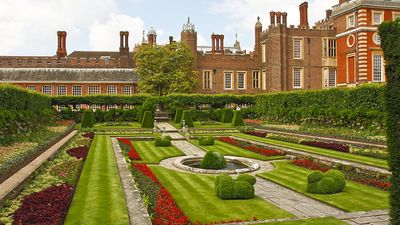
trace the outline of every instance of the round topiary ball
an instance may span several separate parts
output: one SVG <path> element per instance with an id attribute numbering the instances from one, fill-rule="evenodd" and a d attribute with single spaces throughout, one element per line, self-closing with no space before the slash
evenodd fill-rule
<path id="1" fill-rule="evenodd" d="M 232 178 L 230 179 L 221 179 L 219 184 L 218 187 L 218 194 L 217 194 L 220 199 L 235 199 L 234 186 L 235 183 L 233 179 Z"/>
<path id="2" fill-rule="evenodd" d="M 235 199 L 250 199 L 254 197 L 255 193 L 254 186 L 249 183 L 245 181 L 235 181 L 234 184 L 233 188 L 233 192 L 235 197 Z"/>
<path id="3" fill-rule="evenodd" d="M 215 191 L 217 196 L 219 196 L 219 188 L 222 183 L 227 182 L 233 182 L 233 178 L 230 176 L 226 174 L 221 174 L 216 177 L 215 184 Z"/>
<path id="4" fill-rule="evenodd" d="M 338 193 L 336 192 L 335 191 L 335 186 L 336 186 L 335 182 L 336 182 L 334 178 L 330 177 L 325 177 L 317 184 L 318 186 L 318 190 L 319 194 L 329 194 Z"/>
<path id="5" fill-rule="evenodd" d="M 337 170 L 330 170 L 324 173 L 323 173 L 319 171 L 314 172 L 309 175 L 308 178 L 308 182 L 307 191 L 311 193 L 320 194 L 331 194 L 338 193 L 344 190 L 346 184 L 345 177 L 343 173 Z"/>
<path id="6" fill-rule="evenodd" d="M 250 183 L 248 184 L 254 185 L 256 183 L 256 179 L 255 177 L 248 174 L 240 174 L 236 179 L 236 181 L 244 181 Z"/>
<path id="7" fill-rule="evenodd" d="M 345 175 L 341 172 L 337 170 L 329 170 L 323 175 L 326 177 L 330 177 L 334 179 L 335 181 L 335 188 L 334 186 L 335 193 L 341 192 L 345 187 L 346 186 Z"/>
<path id="8" fill-rule="evenodd" d="M 225 159 L 223 155 L 221 153 L 212 151 L 210 151 L 206 153 L 202 161 L 201 162 L 201 168 L 206 169 L 221 169 L 225 168 L 227 164 Z"/>
<path id="9" fill-rule="evenodd" d="M 308 175 L 308 183 L 315 183 L 323 179 L 324 175 L 325 174 L 320 171 L 315 171 Z"/>

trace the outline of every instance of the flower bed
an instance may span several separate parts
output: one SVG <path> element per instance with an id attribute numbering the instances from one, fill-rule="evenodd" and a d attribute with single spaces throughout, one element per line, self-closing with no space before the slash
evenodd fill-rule
<path id="1" fill-rule="evenodd" d="M 243 132 L 246 134 L 254 136 L 261 137 L 263 138 L 267 136 L 268 133 L 267 132 L 255 131 L 251 131 L 247 132 Z"/>
<path id="2" fill-rule="evenodd" d="M 76 157 L 78 159 L 86 159 L 89 149 L 88 147 L 84 146 L 80 146 L 78 147 L 72 148 L 67 150 L 67 153 L 71 156 Z"/>
<path id="3" fill-rule="evenodd" d="M 286 154 L 278 150 L 268 149 L 262 146 L 256 145 L 243 141 L 238 140 L 230 137 L 221 137 L 217 140 L 239 147 L 257 153 L 267 156 L 275 156 L 284 155 Z"/>
<path id="4" fill-rule="evenodd" d="M 348 153 L 350 152 L 350 147 L 347 145 L 334 143 L 330 143 L 315 141 L 301 141 L 300 144 L 317 147 L 334 150 L 336 151 Z"/>
<path id="5" fill-rule="evenodd" d="M 127 155 L 130 160 L 141 160 L 141 158 L 137 151 L 135 149 L 130 139 L 124 138 L 117 138 L 117 139 L 120 144 L 122 150 L 128 153 L 127 154 Z"/>
<path id="6" fill-rule="evenodd" d="M 173 199 L 172 196 L 164 186 L 160 182 L 154 174 L 148 167 L 146 164 L 132 164 L 131 170 L 139 189 L 141 190 L 141 194 L 148 197 L 150 202 L 147 206 L 149 213 L 153 218 L 153 225 L 183 225 L 190 224 L 189 220 Z"/>
<path id="7" fill-rule="evenodd" d="M 318 170 L 322 172 L 326 172 L 326 171 L 330 170 L 330 167 L 326 165 L 321 163 L 317 163 L 311 160 L 307 159 L 294 159 L 296 160 L 292 160 L 292 164 L 296 165 L 297 166 L 313 170 Z"/>

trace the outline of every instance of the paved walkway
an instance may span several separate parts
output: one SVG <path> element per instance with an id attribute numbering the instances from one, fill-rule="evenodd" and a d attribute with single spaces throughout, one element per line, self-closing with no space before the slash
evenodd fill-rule
<path id="1" fill-rule="evenodd" d="M 20 184 L 24 182 L 27 178 L 31 176 L 33 172 L 37 170 L 40 166 L 52 156 L 66 143 L 77 133 L 76 129 L 52 146 L 23 168 L 21 169 L 2 183 L 0 185 L 0 202 L 2 202 L 5 197 L 10 194 L 13 190 L 18 188 Z"/>
<path id="2" fill-rule="evenodd" d="M 175 132 L 177 133 L 178 131 L 179 130 L 167 122 L 157 122 L 156 125 L 158 128 L 162 130 L 165 129 L 166 132 Z"/>

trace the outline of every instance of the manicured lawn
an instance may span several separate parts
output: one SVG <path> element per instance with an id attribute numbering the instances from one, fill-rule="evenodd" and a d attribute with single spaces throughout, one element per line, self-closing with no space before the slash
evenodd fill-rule
<path id="1" fill-rule="evenodd" d="M 283 156 L 273 156 L 269 157 L 259 154 L 253 152 L 233 145 L 216 140 L 214 145 L 212 146 L 201 146 L 198 144 L 198 140 L 191 140 L 190 142 L 206 151 L 216 151 L 224 155 L 229 156 L 234 156 L 252 158 L 265 161 L 268 160 L 281 159 L 285 157 Z"/>
<path id="2" fill-rule="evenodd" d="M 382 190 L 353 182 L 347 180 L 346 187 L 343 192 L 329 195 L 313 194 L 306 192 L 307 182 L 307 176 L 313 171 L 296 166 L 287 161 L 274 162 L 274 164 L 277 168 L 271 171 L 258 174 L 258 176 L 267 179 L 310 197 L 321 201 L 347 211 L 363 211 L 383 209 L 388 208 L 388 193 Z"/>
<path id="3" fill-rule="evenodd" d="M 322 225 L 320 224 L 329 225 L 346 225 L 347 223 L 332 217 L 326 217 L 324 218 L 318 218 L 301 220 L 291 221 L 275 222 L 256 224 L 259 225 Z"/>
<path id="4" fill-rule="evenodd" d="M 300 151 L 312 153 L 316 154 L 335 158 L 344 160 L 351 161 L 363 164 L 379 167 L 388 169 L 388 165 L 386 160 L 363 156 L 346 153 L 315 147 L 309 146 L 293 143 L 282 141 L 248 135 L 240 133 L 241 134 L 234 134 L 233 136 L 244 138 L 268 144 L 273 145 L 284 147 Z"/>
<path id="5" fill-rule="evenodd" d="M 172 195 L 177 204 L 184 212 L 192 222 L 209 223 L 223 221 L 240 220 L 253 220 L 255 216 L 259 220 L 294 217 L 287 212 L 260 198 L 256 198 L 248 200 L 221 200 L 215 195 L 214 188 L 215 176 L 193 174 L 178 172 L 157 166 L 152 166 L 150 167 L 157 177 Z"/>
<path id="6" fill-rule="evenodd" d="M 118 126 L 107 126 L 106 123 L 98 123 L 94 125 L 94 128 L 97 129 L 124 129 L 129 128 L 127 129 L 137 128 L 141 128 L 141 124 L 140 124 L 136 122 L 128 122 L 130 123 L 125 123 L 128 125 Z"/>
<path id="7" fill-rule="evenodd" d="M 153 141 L 132 141 L 133 144 L 136 150 L 139 154 L 142 159 L 142 161 L 134 161 L 137 163 L 158 163 L 162 160 L 168 158 L 185 155 L 182 152 L 174 146 L 163 147 L 159 147 L 155 146 L 155 142 Z"/>
<path id="8" fill-rule="evenodd" d="M 92 144 L 85 164 L 74 196 L 64 224 L 68 225 L 87 224 L 116 224 L 129 225 L 128 213 L 123 191 L 120 180 L 112 147 L 110 138 L 107 136 L 96 136 Z"/>
<path id="9" fill-rule="evenodd" d="M 203 125 L 199 122 L 194 122 L 195 128 L 234 128 L 231 123 L 226 123 L 210 124 L 203 124 Z"/>

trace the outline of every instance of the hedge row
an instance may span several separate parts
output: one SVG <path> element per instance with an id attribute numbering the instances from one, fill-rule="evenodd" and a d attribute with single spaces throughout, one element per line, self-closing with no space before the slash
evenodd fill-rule
<path id="1" fill-rule="evenodd" d="M 52 102 L 53 105 L 74 105 L 78 104 L 101 105 L 141 105 L 151 96 L 147 95 L 140 94 L 138 95 L 134 95 L 130 96 L 126 95 L 98 95 L 76 96 L 57 96 L 53 97 Z"/>
<path id="2" fill-rule="evenodd" d="M 51 97 L 35 92 L 24 89 L 11 85 L 4 84 L 0 84 L 0 110 L 13 110 L 40 111 L 44 109 L 50 109 L 52 101 Z"/>

